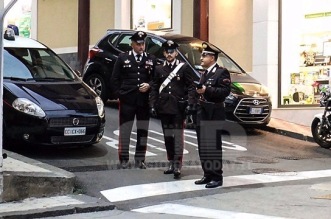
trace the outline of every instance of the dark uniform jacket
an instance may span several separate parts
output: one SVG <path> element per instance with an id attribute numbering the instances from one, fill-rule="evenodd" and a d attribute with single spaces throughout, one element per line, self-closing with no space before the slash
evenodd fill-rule
<path id="1" fill-rule="evenodd" d="M 230 74 L 229 72 L 226 68 L 220 67 L 217 63 L 206 76 L 204 73 L 201 78 L 200 83 L 206 86 L 206 89 L 204 95 L 203 93 L 203 97 L 206 101 L 216 103 L 220 103 L 224 101 L 226 97 L 230 94 L 231 88 L 231 83 Z"/>
<path id="2" fill-rule="evenodd" d="M 138 63 L 136 60 L 132 51 L 130 51 L 125 53 L 121 53 L 118 57 L 114 67 L 111 79 L 113 86 L 112 90 L 115 96 L 118 97 L 121 102 L 132 104 L 145 105 L 148 101 L 149 96 L 149 92 L 143 93 L 139 92 L 139 88 L 140 84 L 145 83 L 149 83 L 151 87 L 151 84 L 155 68 L 156 62 L 155 56 L 143 52 L 142 60 Z"/>
<path id="3" fill-rule="evenodd" d="M 151 91 L 150 96 L 150 106 L 156 108 L 158 114 L 176 114 L 180 112 L 180 110 L 182 114 L 185 109 L 185 105 L 190 104 L 194 104 L 196 101 L 196 94 L 191 71 L 190 70 L 188 64 L 185 63 L 178 71 L 167 86 L 159 93 L 159 89 L 161 85 L 180 62 L 179 60 L 176 60 L 174 65 L 170 70 L 170 66 L 166 65 L 166 60 L 163 65 L 158 65 L 156 68 Z M 186 104 L 183 102 L 186 101 Z"/>
<path id="4" fill-rule="evenodd" d="M 200 84 L 206 85 L 206 89 L 204 94 L 200 96 L 200 104 L 208 114 L 209 119 L 219 119 L 223 120 L 225 116 L 224 111 L 224 105 L 223 103 L 226 97 L 230 94 L 231 88 L 231 80 L 229 71 L 226 68 L 220 67 L 217 63 L 206 76 L 204 73 L 201 77 Z"/>

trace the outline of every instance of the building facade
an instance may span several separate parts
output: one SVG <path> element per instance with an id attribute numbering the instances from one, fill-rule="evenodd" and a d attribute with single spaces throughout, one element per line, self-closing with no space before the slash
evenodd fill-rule
<path id="1" fill-rule="evenodd" d="M 304 125 L 310 125 L 314 114 L 321 112 L 318 104 L 319 92 L 328 88 L 331 68 L 331 31 L 328 25 L 331 19 L 331 0 L 208 0 L 208 19 L 208 40 L 222 49 L 254 77 L 260 81 L 269 88 L 273 103 L 273 117 Z M 91 47 L 105 34 L 107 29 L 115 28 L 122 29 L 136 29 L 168 31 L 193 36 L 194 16 L 194 1 L 190 0 L 92 0 L 90 4 L 90 31 L 89 38 Z M 26 0 L 24 5 L 20 5 L 18 10 L 31 19 L 27 29 L 20 34 L 34 38 L 48 45 L 63 57 L 74 68 L 82 63 L 77 63 L 78 27 L 78 10 L 79 0 Z M 14 23 L 20 20 L 19 27 L 24 28 L 22 19 L 9 14 L 6 23 Z M 18 15 L 17 11 L 13 14 Z"/>

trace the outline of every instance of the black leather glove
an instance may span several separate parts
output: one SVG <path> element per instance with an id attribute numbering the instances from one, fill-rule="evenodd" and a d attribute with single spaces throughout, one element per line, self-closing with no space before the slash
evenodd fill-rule
<path id="1" fill-rule="evenodd" d="M 197 106 L 193 104 L 189 104 L 186 108 L 185 110 L 185 114 L 188 115 L 192 115 L 196 114 L 197 110 L 196 107 Z"/>
<path id="2" fill-rule="evenodd" d="M 151 107 L 150 110 L 150 115 L 153 117 L 157 117 L 157 113 L 154 107 Z"/>

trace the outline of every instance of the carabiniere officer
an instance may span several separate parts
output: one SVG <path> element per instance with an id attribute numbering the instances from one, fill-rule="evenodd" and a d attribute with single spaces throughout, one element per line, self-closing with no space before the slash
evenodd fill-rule
<path id="1" fill-rule="evenodd" d="M 203 49 L 200 60 L 201 60 L 201 66 L 205 68 L 206 70 L 201 76 L 199 85 L 196 90 L 200 98 L 198 103 L 197 120 L 197 124 L 196 128 L 198 141 L 198 148 L 201 164 L 204 174 L 200 180 L 195 181 L 196 185 L 205 184 L 205 188 L 214 188 L 223 185 L 222 154 L 222 142 L 221 133 L 225 118 L 224 99 L 230 94 L 231 86 L 230 88 L 231 82 L 229 70 L 218 65 L 217 62 L 218 55 L 221 51 L 211 44 L 204 42 L 202 45 Z"/>
<path id="2" fill-rule="evenodd" d="M 151 113 L 160 118 L 164 136 L 165 146 L 167 153 L 167 158 L 169 162 L 169 166 L 164 172 L 164 174 L 174 174 L 174 179 L 180 179 L 184 146 L 184 130 L 185 110 L 187 106 L 193 105 L 196 101 L 196 94 L 191 72 L 187 63 L 180 62 L 177 58 L 178 54 L 177 48 L 180 46 L 170 39 L 162 44 L 163 54 L 166 59 L 163 64 L 156 67 L 150 98 Z"/>
<path id="3" fill-rule="evenodd" d="M 132 50 L 128 52 L 119 54 L 113 70 L 112 76 L 113 92 L 119 99 L 119 139 L 118 152 L 120 164 L 122 168 L 129 168 L 129 152 L 130 138 L 134 121 L 136 117 L 137 135 L 137 139 L 135 153 L 134 157 L 135 161 L 135 167 L 146 170 L 145 157 L 147 146 L 147 139 L 150 115 L 149 114 L 149 93 L 156 62 L 155 56 L 145 53 L 145 39 L 147 35 L 144 31 L 138 31 L 130 38 L 131 42 Z"/>

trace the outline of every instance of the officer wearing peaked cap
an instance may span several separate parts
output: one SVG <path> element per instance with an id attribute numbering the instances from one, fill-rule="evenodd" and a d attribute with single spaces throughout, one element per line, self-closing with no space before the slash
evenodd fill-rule
<path id="1" fill-rule="evenodd" d="M 162 127 L 169 166 L 164 172 L 164 174 L 174 174 L 174 178 L 176 179 L 180 178 L 182 164 L 184 145 L 183 133 L 184 129 L 185 109 L 187 105 L 192 105 L 196 102 L 195 97 L 196 96 L 195 89 L 191 72 L 187 63 L 182 63 L 177 59 L 178 51 L 177 53 L 178 44 L 172 40 L 168 40 L 162 44 L 163 50 L 163 54 L 166 59 L 163 64 L 156 67 L 155 74 L 153 80 L 153 84 L 151 88 L 150 100 L 151 114 L 160 118 Z"/>
<path id="2" fill-rule="evenodd" d="M 131 41 L 133 41 L 139 43 L 144 43 L 145 41 L 145 39 L 147 35 L 146 33 L 142 31 L 139 31 L 137 32 L 130 37 Z"/>
<path id="3" fill-rule="evenodd" d="M 214 45 L 207 42 L 203 42 L 202 45 L 203 49 L 202 53 L 205 54 L 209 53 L 210 54 L 216 55 L 217 56 L 220 52 L 221 54 L 221 50 L 219 49 L 215 46 Z"/>
<path id="4" fill-rule="evenodd" d="M 203 49 L 201 55 L 201 66 L 205 68 L 206 72 L 201 75 L 199 86 L 196 90 L 200 98 L 198 102 L 197 121 L 196 129 L 198 141 L 198 148 L 201 164 L 204 174 L 200 180 L 195 181 L 196 185 L 205 184 L 205 188 L 214 188 L 223 185 L 222 154 L 222 140 L 221 135 L 225 117 L 224 100 L 229 95 L 231 88 L 230 86 L 231 82 L 229 70 L 218 65 L 217 62 L 218 55 L 221 51 L 211 44 L 204 42 L 202 45 Z"/>
<path id="5" fill-rule="evenodd" d="M 138 31 L 133 34 L 131 38 L 131 44 L 132 50 L 124 53 L 119 54 L 114 67 L 112 75 L 113 92 L 119 99 L 119 121 L 120 125 L 119 130 L 119 139 L 118 152 L 120 164 L 122 168 L 127 168 L 130 166 L 129 159 L 129 152 L 130 138 L 134 121 L 136 118 L 137 134 L 136 150 L 134 156 L 135 162 L 135 166 L 142 169 L 146 169 L 145 158 L 147 146 L 147 139 L 150 115 L 149 114 L 149 94 L 156 63 L 155 56 L 145 53 L 145 39 L 147 35 L 144 31 Z"/>

